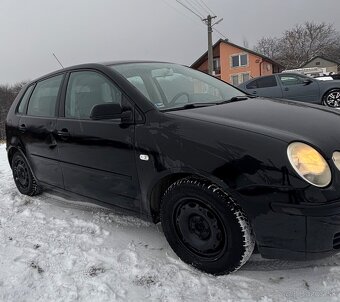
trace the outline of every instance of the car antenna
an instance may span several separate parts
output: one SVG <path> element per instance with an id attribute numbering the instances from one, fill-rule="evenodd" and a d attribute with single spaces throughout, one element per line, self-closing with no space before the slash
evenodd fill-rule
<path id="1" fill-rule="evenodd" d="M 64 67 L 60 61 L 54 53 L 52 53 L 54 57 L 63 69 L 64 69 Z"/>

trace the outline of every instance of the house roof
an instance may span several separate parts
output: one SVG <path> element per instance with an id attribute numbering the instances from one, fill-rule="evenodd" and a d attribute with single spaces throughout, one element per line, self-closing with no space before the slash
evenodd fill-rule
<path id="1" fill-rule="evenodd" d="M 284 66 L 276 62 L 268 57 L 254 51 L 241 46 L 235 44 L 223 39 L 219 39 L 213 46 L 213 49 L 221 43 L 224 43 L 229 45 L 240 49 L 246 52 L 253 54 L 262 58 L 268 62 L 278 66 L 284 68 Z M 206 51 L 203 55 L 196 60 L 191 66 L 193 68 L 198 68 L 203 62 L 207 60 L 207 58 L 208 52 Z"/>
<path id="2" fill-rule="evenodd" d="M 321 56 L 316 56 L 314 57 L 310 60 L 301 66 L 302 67 L 306 66 L 308 64 L 314 60 L 318 58 L 334 63 L 338 65 L 340 65 L 340 62 L 338 61 L 334 61 L 336 60 L 331 59 Z"/>

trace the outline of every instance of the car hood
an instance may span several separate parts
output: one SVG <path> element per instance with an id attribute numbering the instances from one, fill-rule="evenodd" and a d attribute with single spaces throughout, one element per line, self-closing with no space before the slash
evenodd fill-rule
<path id="1" fill-rule="evenodd" d="M 169 114 L 194 119 L 226 126 L 233 127 L 260 134 L 265 135 L 288 142 L 296 140 L 304 141 L 316 146 L 331 149 L 338 148 L 340 151 L 340 111 L 317 105 L 312 105 L 295 101 L 261 98 L 257 98 L 218 105 L 184 110 L 180 110 L 168 112 Z"/>

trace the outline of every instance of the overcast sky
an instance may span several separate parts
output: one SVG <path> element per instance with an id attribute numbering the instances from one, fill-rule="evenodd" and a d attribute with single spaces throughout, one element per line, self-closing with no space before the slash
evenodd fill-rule
<path id="1" fill-rule="evenodd" d="M 81 63 L 128 59 L 150 59 L 170 61 L 189 65 L 199 57 L 206 49 L 207 45 L 206 27 L 201 21 L 174 0 L 0 0 L 0 84 L 11 83 L 34 78 L 60 68 L 52 54 L 54 52 L 65 66 Z M 340 31 L 340 0 L 245 0 L 241 1 L 229 0 L 203 0 L 217 16 L 225 19 L 216 27 L 234 43 L 243 45 L 243 41 L 247 40 L 251 48 L 261 36 L 278 36 L 286 29 L 308 20 L 312 21 L 333 23 L 336 29 Z M 200 0 L 180 0 L 184 3 L 200 2 Z M 214 31 L 214 42 L 221 37 Z"/>

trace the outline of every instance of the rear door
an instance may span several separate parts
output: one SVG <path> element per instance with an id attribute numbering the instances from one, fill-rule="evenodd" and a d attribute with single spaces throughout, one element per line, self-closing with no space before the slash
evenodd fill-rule
<path id="1" fill-rule="evenodd" d="M 121 105 L 124 110 L 133 110 L 133 106 L 115 84 L 103 74 L 93 70 L 83 70 L 70 73 L 60 116 L 57 122 L 57 130 L 59 134 L 58 143 L 65 188 L 66 190 L 107 203 L 113 204 L 123 208 L 136 210 L 140 206 L 138 200 L 139 188 L 135 164 L 134 147 L 134 125 L 121 125 L 121 118 L 108 120 L 90 120 L 90 112 L 96 104 L 117 103 Z"/>
<path id="2" fill-rule="evenodd" d="M 26 114 L 22 114 L 19 121 L 19 130 L 21 133 L 20 137 L 23 145 L 26 151 L 26 155 L 30 162 L 35 175 L 40 183 L 44 183 L 58 187 L 63 189 L 63 183 L 61 169 L 58 160 L 58 151 L 56 141 L 54 137 L 54 132 L 56 125 L 56 117 L 58 109 L 58 101 L 60 93 L 60 89 L 64 75 L 62 74 L 38 81 L 29 99 Z M 17 111 L 22 112 L 24 109 L 19 107 Z"/>
<path id="3" fill-rule="evenodd" d="M 307 78 L 299 75 L 286 74 L 278 75 L 279 80 L 282 87 L 283 93 L 283 98 L 306 102 L 315 103 L 320 103 L 320 90 L 319 85 L 317 80 L 310 79 L 310 83 L 308 84 L 304 83 Z"/>
<path id="4" fill-rule="evenodd" d="M 265 97 L 280 98 L 282 98 L 283 95 L 282 90 L 280 86 L 277 82 L 276 78 L 273 74 L 272 76 L 268 76 L 259 78 L 252 81 L 246 85 L 246 88 L 249 94 Z"/>

